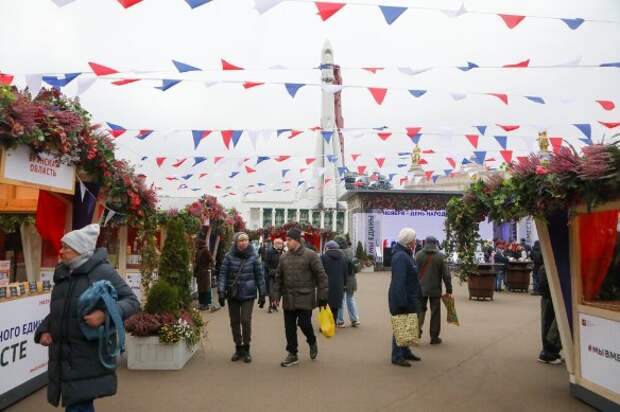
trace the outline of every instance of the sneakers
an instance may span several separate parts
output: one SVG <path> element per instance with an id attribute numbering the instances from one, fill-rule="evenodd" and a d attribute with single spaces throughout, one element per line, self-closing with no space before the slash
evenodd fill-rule
<path id="1" fill-rule="evenodd" d="M 289 353 L 288 355 L 282 363 L 281 361 L 281 366 L 284 367 L 288 367 L 296 365 L 300 364 L 299 363 L 298 356 L 295 354 Z"/>
<path id="2" fill-rule="evenodd" d="M 341 323 L 337 323 L 336 326 L 338 328 L 345 328 L 345 323 L 343 322 Z"/>
<path id="3" fill-rule="evenodd" d="M 409 367 L 413 366 L 407 361 L 408 360 L 403 359 L 396 361 L 392 361 L 392 364 L 398 366 L 405 367 Z"/>
<path id="4" fill-rule="evenodd" d="M 310 357 L 313 361 L 314 360 L 317 358 L 318 354 L 318 347 L 317 343 L 315 343 L 310 345 Z"/>
<path id="5" fill-rule="evenodd" d="M 352 327 L 358 327 L 362 324 L 358 321 L 354 321 L 353 323 L 352 321 Z"/>
<path id="6" fill-rule="evenodd" d="M 545 353 L 541 353 L 538 358 L 537 361 L 541 363 L 551 364 L 555 365 L 563 363 L 562 362 L 562 358 L 558 355 L 549 355 Z"/>

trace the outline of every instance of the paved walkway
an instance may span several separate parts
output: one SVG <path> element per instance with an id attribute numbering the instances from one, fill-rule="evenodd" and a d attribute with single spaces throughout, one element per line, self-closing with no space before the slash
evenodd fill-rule
<path id="1" fill-rule="evenodd" d="M 539 298 L 523 294 L 499 293 L 494 302 L 468 301 L 466 287 L 454 282 L 461 327 L 443 324 L 443 344 L 435 346 L 428 345 L 427 324 L 422 345 L 414 351 L 424 359 L 410 368 L 393 367 L 389 361 L 391 335 L 387 305 L 388 273 L 358 274 L 360 289 L 358 296 L 362 327 L 338 329 L 336 336 L 328 340 L 321 336 L 319 342 L 320 353 L 318 361 L 310 362 L 305 342 L 300 348 L 301 365 L 285 370 L 278 365 L 285 354 L 282 315 L 256 310 L 254 319 L 253 363 L 249 365 L 229 362 L 233 349 L 226 310 L 207 315 L 209 336 L 202 351 L 198 352 L 183 370 L 175 372 L 119 371 L 120 390 L 116 397 L 96 401 L 97 412 L 218 411 L 278 412 L 283 411 L 460 411 L 589 411 L 593 410 L 569 395 L 567 372 L 562 365 L 543 365 L 535 362 L 539 349 Z M 43 389 L 8 410 L 12 412 L 25 412 L 49 410 Z"/>

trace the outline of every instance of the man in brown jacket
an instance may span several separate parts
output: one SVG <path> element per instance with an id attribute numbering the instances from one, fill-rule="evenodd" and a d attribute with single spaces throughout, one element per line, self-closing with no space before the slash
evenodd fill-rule
<path id="1" fill-rule="evenodd" d="M 301 229 L 293 228 L 287 232 L 287 240 L 288 252 L 282 255 L 277 268 L 272 291 L 272 298 L 275 305 L 279 306 L 280 299 L 283 298 L 283 304 L 288 356 L 281 364 L 282 368 L 299 364 L 298 355 L 297 324 L 304 334 L 310 347 L 310 356 L 314 361 L 318 354 L 318 347 L 311 320 L 313 310 L 317 305 L 317 294 L 318 296 L 318 306 L 327 306 L 328 290 L 328 279 L 318 254 L 305 247 L 301 243 Z"/>

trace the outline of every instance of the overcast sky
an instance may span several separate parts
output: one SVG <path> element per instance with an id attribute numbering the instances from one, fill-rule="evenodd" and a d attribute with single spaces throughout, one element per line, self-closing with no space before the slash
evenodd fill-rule
<path id="1" fill-rule="evenodd" d="M 132 129 L 156 129 L 144 142 L 134 138 L 134 130 L 117 139 L 118 155 L 133 162 L 169 196 L 192 197 L 198 192 L 177 189 L 181 182 L 168 182 L 165 177 L 195 174 L 186 184 L 215 194 L 214 185 L 233 186 L 230 192 L 243 193 L 250 184 L 265 183 L 270 188 L 295 188 L 298 180 L 312 181 L 313 171 L 298 174 L 315 151 L 317 135 L 309 131 L 291 140 L 271 134 L 259 139 L 256 150 L 245 133 L 236 148 L 227 151 L 219 134 L 210 134 L 194 152 L 190 129 L 255 129 L 310 128 L 320 123 L 320 87 L 303 87 L 293 100 L 282 85 L 269 84 L 246 90 L 239 84 L 216 84 L 206 88 L 205 83 L 223 80 L 311 83 L 320 82 L 320 72 L 309 68 L 319 65 L 322 46 L 327 38 L 334 47 L 335 62 L 343 67 L 344 85 L 392 87 L 381 107 L 364 88 L 345 89 L 342 94 L 345 128 L 368 128 L 384 126 L 400 130 L 384 143 L 371 131 L 346 133 L 345 160 L 351 170 L 362 164 L 376 169 L 375 157 L 386 157 L 383 173 L 405 173 L 408 168 L 398 168 L 398 152 L 409 152 L 413 147 L 403 128 L 423 125 L 421 147 L 437 153 L 425 156 L 428 169 L 440 174 L 451 167 L 445 159 L 449 155 L 458 161 L 472 155 L 473 147 L 463 135 L 476 132 L 473 125 L 524 124 L 507 143 L 519 155 L 536 149 L 536 130 L 548 127 L 550 136 L 559 136 L 580 147 L 583 135 L 570 124 L 620 121 L 620 109 L 605 112 L 594 100 L 611 100 L 620 106 L 620 68 L 482 69 L 467 72 L 438 68 L 412 77 L 396 70 L 400 67 L 456 66 L 471 61 L 481 66 L 498 66 L 530 59 L 530 65 L 557 65 L 581 59 L 579 64 L 588 65 L 620 61 L 620 24 L 587 21 L 575 32 L 558 20 L 527 18 L 512 31 L 493 14 L 467 14 L 454 20 L 437 11 L 408 10 L 390 27 L 377 7 L 350 4 L 323 23 L 312 3 L 284 2 L 261 16 L 253 7 L 253 0 L 216 0 L 192 11 L 183 0 L 147 0 L 125 11 L 115 0 L 78 0 L 60 9 L 50 0 L 0 0 L 0 71 L 16 74 L 15 84 L 24 86 L 24 74 L 90 71 L 89 60 L 120 70 L 162 71 L 133 77 L 164 77 L 192 79 L 163 92 L 154 88 L 158 82 L 142 81 L 120 87 L 99 80 L 80 97 L 97 122 L 110 122 Z M 467 9 L 490 12 L 620 21 L 620 3 L 616 0 L 493 1 L 473 0 L 464 2 Z M 449 92 L 494 92 L 545 97 L 545 106 L 511 96 L 507 106 L 492 96 L 471 96 L 456 102 Z M 257 166 L 255 157 L 246 163 L 258 172 L 227 178 L 245 157 L 291 155 L 291 160 L 281 163 L 266 161 Z M 459 8 L 461 1 L 359 1 L 355 3 Z M 478 150 L 488 150 L 488 156 L 501 160 L 500 148 L 493 135 L 508 134 L 493 126 L 480 139 Z M 194 169 L 190 160 L 178 169 L 171 167 L 173 159 L 207 155 L 210 159 Z M 179 75 L 171 63 L 173 59 L 208 70 Z M 219 72 L 221 58 L 248 69 L 241 72 Z M 594 141 L 610 131 L 597 124 L 592 126 Z M 82 75 L 62 91 L 75 96 Z M 406 89 L 428 89 L 428 94 L 416 99 Z M 291 169 L 286 178 L 294 183 L 282 186 L 281 168 Z M 375 75 L 358 67 L 387 67 Z M 154 157 L 169 157 L 162 168 L 156 166 Z M 296 70 L 263 70 L 279 64 Z M 215 168 L 213 156 L 226 156 Z M 228 197 L 225 203 L 234 204 L 240 197 Z M 355 163 L 350 153 L 363 154 Z"/>

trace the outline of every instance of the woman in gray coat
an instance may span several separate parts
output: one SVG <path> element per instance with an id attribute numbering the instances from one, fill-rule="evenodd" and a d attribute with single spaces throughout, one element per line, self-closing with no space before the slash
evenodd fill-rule
<path id="1" fill-rule="evenodd" d="M 127 318 L 139 310 L 139 301 L 125 282 L 108 262 L 106 248 L 95 249 L 99 231 L 99 225 L 93 224 L 66 234 L 62 239 L 62 247 L 60 251 L 61 262 L 56 268 L 54 274 L 54 286 L 51 297 L 50 313 L 42 322 L 35 333 L 35 342 L 49 347 L 48 378 L 48 402 L 55 406 L 59 405 L 61 398 L 67 412 L 94 412 L 93 400 L 97 398 L 114 395 L 117 389 L 117 378 L 114 370 L 106 368 L 100 361 L 98 351 L 98 340 L 88 341 L 80 329 L 80 322 L 84 321 L 90 327 L 97 328 L 105 321 L 106 313 L 99 309 L 93 311 L 80 320 L 78 316 L 78 301 L 83 292 L 93 283 L 100 280 L 106 280 L 112 283 L 118 294 L 117 304 L 123 320 Z"/>

